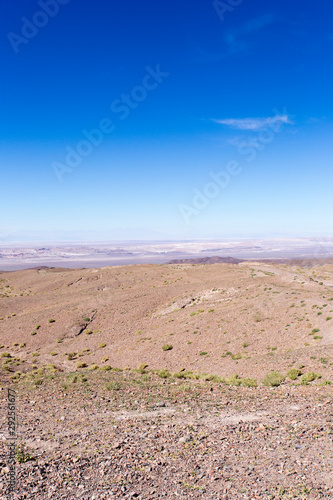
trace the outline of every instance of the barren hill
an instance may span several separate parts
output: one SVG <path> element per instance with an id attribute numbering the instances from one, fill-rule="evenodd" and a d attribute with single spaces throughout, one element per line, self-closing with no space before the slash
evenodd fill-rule
<path id="1" fill-rule="evenodd" d="M 120 368 L 134 368 L 144 362 L 152 369 L 167 369 L 174 372 L 183 369 L 225 376 L 237 373 L 241 376 L 259 379 L 270 369 L 287 370 L 290 364 L 303 363 L 309 370 L 320 371 L 326 377 L 332 376 L 332 364 L 320 364 L 319 358 L 331 355 L 333 346 L 333 285 L 332 266 L 328 265 L 310 269 L 284 265 L 241 262 L 236 266 L 232 264 L 196 265 L 141 265 L 85 269 L 40 268 L 0 274 L 0 335 L 1 353 L 9 351 L 10 356 L 20 358 L 19 371 L 30 370 L 31 365 L 54 364 L 62 370 L 74 370 L 79 363 L 102 366 L 106 364 Z M 8 373 L 14 372 L 14 366 L 8 364 Z"/>
<path id="2" fill-rule="evenodd" d="M 121 499 L 156 500 L 160 498 L 238 500 L 290 498 L 316 500 L 333 498 L 332 402 L 333 354 L 333 266 L 328 264 L 306 268 L 278 263 L 240 262 L 235 264 L 199 264 L 141 265 L 84 269 L 38 268 L 0 274 L 0 355 L 2 360 L 0 392 L 2 396 L 0 438 L 2 449 L 0 467 L 0 490 L 6 493 L 9 471 L 6 452 L 8 424 L 6 387 L 10 385 L 16 392 L 15 416 L 19 424 L 16 446 L 16 499 Z"/>

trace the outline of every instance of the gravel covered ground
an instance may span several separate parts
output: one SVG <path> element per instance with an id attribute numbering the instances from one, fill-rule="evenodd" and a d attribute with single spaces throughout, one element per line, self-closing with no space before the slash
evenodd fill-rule
<path id="1" fill-rule="evenodd" d="M 234 387 L 206 381 L 166 379 L 148 373 L 140 374 L 129 371 L 104 373 L 88 371 L 81 375 L 60 373 L 41 379 L 40 386 L 28 380 L 12 384 L 16 392 L 16 417 L 18 421 L 18 445 L 22 444 L 16 465 L 17 486 L 13 499 L 116 499 L 135 498 L 146 500 L 162 498 L 173 499 L 333 499 L 333 392 L 331 386 L 320 386 L 317 380 L 308 385 L 298 385 L 285 381 L 278 387 Z M 0 489 L 3 493 L 8 486 L 7 409 L 7 386 L 1 388 L 1 440 Z M 9 498 L 2 493 L 1 499 Z"/>

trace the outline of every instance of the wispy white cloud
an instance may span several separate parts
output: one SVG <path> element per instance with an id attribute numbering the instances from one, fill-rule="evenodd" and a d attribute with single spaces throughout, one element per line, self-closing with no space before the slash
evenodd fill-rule
<path id="1" fill-rule="evenodd" d="M 233 118 L 223 119 L 213 119 L 212 121 L 219 124 L 224 125 L 233 129 L 242 130 L 248 130 L 255 131 L 263 129 L 270 126 L 279 126 L 283 124 L 295 124 L 288 115 L 284 114 L 282 115 L 276 115 L 272 117 L 246 118 L 237 119 Z"/>

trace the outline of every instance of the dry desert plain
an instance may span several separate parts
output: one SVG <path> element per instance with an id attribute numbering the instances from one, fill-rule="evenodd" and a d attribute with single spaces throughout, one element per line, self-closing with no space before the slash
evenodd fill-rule
<path id="1" fill-rule="evenodd" d="M 60 499 L 177 498 L 227 499 L 288 498 L 333 499 L 333 393 L 333 266 L 332 262 L 282 263 L 246 261 L 235 264 L 190 264 L 136 265 L 87 269 L 38 268 L 0 273 L 1 443 L 0 484 L 4 492 L 8 484 L 6 454 L 7 424 L 6 416 L 7 386 L 16 390 L 20 445 L 17 454 L 17 486 L 14 498 Z"/>

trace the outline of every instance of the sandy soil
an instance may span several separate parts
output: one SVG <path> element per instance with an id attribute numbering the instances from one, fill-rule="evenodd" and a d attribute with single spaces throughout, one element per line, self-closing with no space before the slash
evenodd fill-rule
<path id="1" fill-rule="evenodd" d="M 160 498 L 245 499 L 333 499 L 333 429 L 332 425 L 333 337 L 333 267 L 328 265 L 303 268 L 294 266 L 244 262 L 240 264 L 188 265 L 144 265 L 70 270 L 41 268 L 0 274 L 0 349 L 1 365 L 0 490 L 7 491 L 9 470 L 8 459 L 7 387 L 16 390 L 16 420 L 19 425 L 16 461 L 17 488 L 14 499 L 108 499 L 137 498 L 147 500 Z"/>

